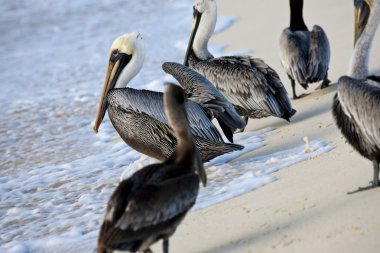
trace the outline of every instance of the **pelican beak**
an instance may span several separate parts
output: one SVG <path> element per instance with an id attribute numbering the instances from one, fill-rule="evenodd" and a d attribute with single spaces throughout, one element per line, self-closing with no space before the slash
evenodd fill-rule
<path id="1" fill-rule="evenodd" d="M 190 38 L 186 52 L 185 56 L 184 65 L 187 66 L 188 66 L 188 60 L 190 52 L 192 49 L 193 44 L 195 36 L 197 32 L 201 18 L 202 14 L 194 7 L 193 8 L 193 20 L 192 31 L 190 37 Z"/>
<path id="2" fill-rule="evenodd" d="M 194 163 L 196 168 L 197 173 L 204 187 L 207 183 L 207 174 L 204 167 L 199 153 L 197 149 L 195 148 L 197 150 L 193 151 L 195 152 L 194 160 L 195 159 Z"/>
<path id="3" fill-rule="evenodd" d="M 118 78 L 123 68 L 130 62 L 131 56 L 124 53 L 113 53 L 110 57 L 105 78 L 101 96 L 96 119 L 93 129 L 96 134 L 100 125 L 105 115 L 107 108 L 107 98 L 108 92 L 114 88 Z"/>
<path id="4" fill-rule="evenodd" d="M 354 0 L 355 12 L 354 11 L 355 18 L 355 22 L 354 41 L 354 45 L 356 45 L 356 43 L 363 31 L 368 21 L 368 20 L 373 2 L 373 0 Z"/>
<path id="5" fill-rule="evenodd" d="M 205 187 L 207 183 L 207 174 L 203 166 L 203 165 L 199 168 L 198 169 L 198 174 L 203 185 Z"/>

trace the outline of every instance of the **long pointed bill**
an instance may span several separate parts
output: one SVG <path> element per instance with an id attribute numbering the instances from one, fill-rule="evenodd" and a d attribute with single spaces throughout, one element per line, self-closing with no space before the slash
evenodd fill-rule
<path id="1" fill-rule="evenodd" d="M 120 64 L 119 60 L 116 63 L 110 60 L 108 64 L 106 75 L 104 83 L 100 100 L 98 108 L 98 111 L 95 123 L 93 129 L 96 134 L 100 125 L 105 115 L 105 113 L 107 109 L 107 100 L 106 102 L 108 92 L 113 88 L 111 84 L 115 84 L 117 82 L 113 82 L 114 77 L 116 71 L 113 70 L 117 70 Z"/>
<path id="2" fill-rule="evenodd" d="M 202 13 L 198 12 L 193 6 L 193 15 L 194 19 L 193 21 L 192 30 L 189 41 L 185 56 L 184 63 L 185 66 L 188 66 L 189 55 L 192 48 L 195 36 L 198 29 Z"/>
<path id="3" fill-rule="evenodd" d="M 194 162 L 195 168 L 199 177 L 201 182 L 202 182 L 203 186 L 206 186 L 207 182 L 207 174 L 202 162 L 198 149 L 194 146 L 195 149 L 194 154 Z"/>
<path id="4" fill-rule="evenodd" d="M 207 182 L 207 174 L 202 164 L 202 167 L 198 169 L 198 174 L 203 185 L 204 186 L 206 186 Z"/>
<path id="5" fill-rule="evenodd" d="M 355 0 L 354 3 L 355 7 L 355 11 L 354 16 L 355 14 L 355 20 L 354 41 L 354 45 L 356 45 L 356 43 L 363 31 L 368 21 L 369 16 L 372 3 L 372 1 L 359 0 Z"/>

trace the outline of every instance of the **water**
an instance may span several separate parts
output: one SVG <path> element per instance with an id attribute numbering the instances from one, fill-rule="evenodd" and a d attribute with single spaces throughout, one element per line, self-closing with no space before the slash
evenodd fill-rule
<path id="1" fill-rule="evenodd" d="M 107 61 L 107 53 L 113 39 L 126 32 L 140 31 L 144 36 L 147 60 L 141 73 L 132 81 L 131 86 L 142 88 L 156 77 L 163 76 L 160 66 L 164 60 L 180 61 L 182 52 L 169 46 L 189 34 L 192 15 L 185 7 L 186 1 L 165 0 L 161 1 L 103 1 L 97 0 L 65 1 L 41 0 L 33 1 L 2 1 L 0 8 L 0 31 L 1 35 L 0 40 L 0 97 L 2 105 L 0 109 L 0 131 L 1 135 L 0 152 L 0 165 L 2 169 L 27 169 L 33 166 L 66 162 L 96 152 L 90 144 L 96 140 L 89 125 L 95 116 Z M 87 137 L 78 140 L 78 135 Z"/>

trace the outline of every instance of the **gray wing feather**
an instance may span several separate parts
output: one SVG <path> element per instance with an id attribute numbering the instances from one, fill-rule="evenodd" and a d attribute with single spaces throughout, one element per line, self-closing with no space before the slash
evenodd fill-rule
<path id="1" fill-rule="evenodd" d="M 153 118 L 167 125 L 168 125 L 168 121 L 164 111 L 163 97 L 163 93 L 146 90 L 139 90 L 128 88 L 124 88 L 122 89 L 115 89 L 110 92 L 108 96 L 109 101 L 123 110 L 132 110 L 138 113 L 144 113 Z M 208 117 L 208 116 L 201 106 L 192 101 L 188 100 L 185 105 L 192 134 L 207 139 L 217 142 L 224 142 L 219 132 Z"/>
<path id="2" fill-rule="evenodd" d="M 232 103 L 248 110 L 256 110 L 265 111 L 272 115 L 281 117 L 285 110 L 292 112 L 291 104 L 286 91 L 277 73 L 262 60 L 253 58 L 248 56 L 227 56 L 225 57 L 215 58 L 205 61 L 198 62 L 193 68 L 202 74 L 214 84 Z"/>
<path id="3" fill-rule="evenodd" d="M 379 108 L 380 100 L 380 84 L 373 81 L 365 81 L 353 79 L 349 77 L 345 76 L 339 79 L 338 84 L 338 97 L 341 104 L 346 115 L 354 121 L 359 128 L 364 138 L 366 138 L 367 142 L 375 146 L 380 147 L 380 106 Z"/>
<path id="4" fill-rule="evenodd" d="M 166 62 L 161 66 L 165 72 L 172 75 L 180 84 L 183 88 L 188 98 L 200 104 L 208 110 L 213 117 L 218 118 L 220 117 L 229 127 L 235 130 L 238 128 L 244 128 L 245 123 L 237 112 L 232 104 L 228 101 L 224 95 L 220 93 L 212 83 L 203 76 L 195 71 L 181 64 L 172 62 Z"/>
<path id="5" fill-rule="evenodd" d="M 162 183 L 146 185 L 139 189 L 127 205 L 124 213 L 118 220 L 115 226 L 123 230 L 131 229 L 136 231 L 140 229 L 161 223 L 168 220 L 189 210 L 193 205 L 195 203 L 199 188 L 199 176 L 192 174 L 168 180 Z M 172 194 L 174 190 L 176 194 Z"/>
<path id="6" fill-rule="evenodd" d="M 307 81 L 308 75 L 307 70 L 308 66 L 309 44 L 310 38 L 309 31 L 298 31 L 294 32 L 287 28 L 283 30 L 280 39 L 280 56 L 281 62 L 286 71 L 288 75 L 299 83 L 305 88 L 307 88 Z"/>
<path id="7" fill-rule="evenodd" d="M 323 29 L 316 24 L 310 34 L 309 60 L 308 61 L 308 78 L 310 82 L 316 82 L 324 79 L 328 70 L 330 59 L 330 47 L 328 39 Z"/>

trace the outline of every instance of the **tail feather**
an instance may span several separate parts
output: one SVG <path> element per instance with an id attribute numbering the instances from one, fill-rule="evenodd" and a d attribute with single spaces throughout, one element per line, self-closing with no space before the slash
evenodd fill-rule
<path id="1" fill-rule="evenodd" d="M 232 104 L 223 104 L 223 110 L 219 110 L 216 115 L 217 115 L 217 118 L 221 120 L 226 126 L 230 127 L 233 131 L 240 128 L 244 128 L 245 126 L 245 122 L 237 112 L 233 106 Z"/>
<path id="2" fill-rule="evenodd" d="M 196 144 L 196 145 L 199 149 L 202 159 L 203 163 L 209 161 L 214 158 L 224 154 L 233 152 L 234 151 L 243 150 L 244 146 L 236 144 L 230 143 L 216 143 L 199 137 L 195 137 L 194 140 Z"/>
<path id="3" fill-rule="evenodd" d="M 289 111 L 285 111 L 284 116 L 283 114 L 282 118 L 288 121 L 289 122 L 290 122 L 290 118 L 297 112 L 295 109 L 291 109 L 290 113 Z"/>
<path id="4" fill-rule="evenodd" d="M 231 105 L 231 107 L 226 109 L 226 113 L 224 115 L 228 118 L 228 122 L 230 122 L 230 124 L 229 125 L 235 129 L 240 129 L 245 127 L 245 122 L 240 115 L 239 115 L 234 107 L 234 106 Z"/>
<path id="5" fill-rule="evenodd" d="M 228 140 L 232 143 L 233 143 L 233 133 L 236 129 L 234 130 L 230 128 L 230 127 L 226 125 L 222 119 L 218 118 L 217 119 L 217 120 L 224 134 Z"/>

